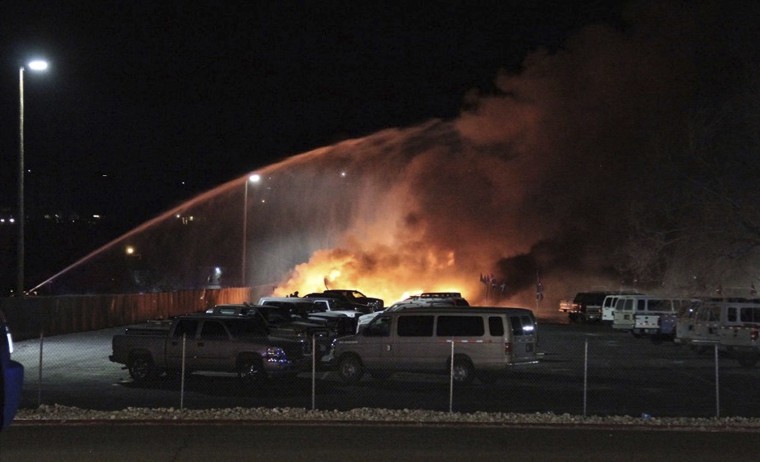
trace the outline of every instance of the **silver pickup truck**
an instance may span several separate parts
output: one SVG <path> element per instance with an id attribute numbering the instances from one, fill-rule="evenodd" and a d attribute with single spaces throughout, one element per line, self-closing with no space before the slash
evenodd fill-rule
<path id="1" fill-rule="evenodd" d="M 112 353 L 109 357 L 110 361 L 125 365 L 135 382 L 144 382 L 156 378 L 163 373 L 206 371 L 237 373 L 241 379 L 253 385 L 260 385 L 270 376 L 294 376 L 300 372 L 307 371 L 311 368 L 311 343 L 307 340 L 283 338 L 270 336 L 265 322 L 259 317 L 212 315 L 185 315 L 170 320 L 146 323 L 127 327 L 124 333 L 115 335 L 112 340 Z"/>

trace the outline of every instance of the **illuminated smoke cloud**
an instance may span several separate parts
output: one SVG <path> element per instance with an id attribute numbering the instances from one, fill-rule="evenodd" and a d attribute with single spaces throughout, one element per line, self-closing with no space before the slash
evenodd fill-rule
<path id="1" fill-rule="evenodd" d="M 468 109 L 455 121 L 433 121 L 418 127 L 388 131 L 352 142 L 350 147 L 335 146 L 322 153 L 325 158 L 342 156 L 343 151 L 351 151 L 353 162 L 361 165 L 364 187 L 358 190 L 357 214 L 352 214 L 333 250 L 316 252 L 311 261 L 298 267 L 292 278 L 278 289 L 283 293 L 303 287 L 312 266 L 329 266 L 330 253 L 357 258 L 356 268 L 344 268 L 342 285 L 353 285 L 392 300 L 411 289 L 436 290 L 442 286 L 462 289 L 473 300 L 484 302 L 485 291 L 479 275 L 492 272 L 507 288 L 497 292 L 502 301 L 533 305 L 533 288 L 539 268 L 554 299 L 590 287 L 616 288 L 620 282 L 613 277 L 615 246 L 624 236 L 622 212 L 641 169 L 641 154 L 652 150 L 653 133 L 678 118 L 690 89 L 689 47 L 663 47 L 661 41 L 687 31 L 675 23 L 665 36 L 626 34 L 601 26 L 587 28 L 568 41 L 564 49 L 554 54 L 539 51 L 528 57 L 520 75 L 501 74 L 496 82 L 499 93 L 468 99 Z M 324 284 L 317 276 L 316 287 Z"/>
<path id="2" fill-rule="evenodd" d="M 111 244 L 136 243 L 146 261 L 152 253 L 161 254 L 160 265 L 176 264 L 185 274 L 221 263 L 230 279 L 239 278 L 241 247 L 240 219 L 243 201 L 247 201 L 246 284 L 262 295 L 316 292 L 328 287 L 357 289 L 391 303 L 415 292 L 459 290 L 473 302 L 535 306 L 534 287 L 539 270 L 546 293 L 540 309 L 555 313 L 557 300 L 581 290 L 603 287 L 614 289 L 625 283 L 616 276 L 621 265 L 620 246 L 629 233 L 626 217 L 632 203 L 646 197 L 645 185 L 655 185 L 661 177 L 661 159 L 681 148 L 696 93 L 708 98 L 714 83 L 697 72 L 698 66 L 722 56 L 706 19 L 723 10 L 673 9 L 660 5 L 633 11 L 624 31 L 597 25 L 580 30 L 557 52 L 536 51 L 525 59 L 521 73 L 496 76 L 494 93 L 468 95 L 462 115 L 454 120 L 432 120 L 414 127 L 390 129 L 295 156 L 258 171 L 263 181 L 244 190 L 245 175 L 173 210 Z M 482 277 L 492 275 L 505 287 L 487 291 Z M 191 216 L 203 217 L 190 226 L 176 226 Z M 175 229 L 166 233 L 165 223 L 173 220 Z M 717 14 L 717 24 L 727 19 Z"/>

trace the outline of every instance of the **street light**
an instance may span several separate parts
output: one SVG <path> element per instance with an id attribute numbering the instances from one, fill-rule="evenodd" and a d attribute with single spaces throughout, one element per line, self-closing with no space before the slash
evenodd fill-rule
<path id="1" fill-rule="evenodd" d="M 17 294 L 20 298 L 24 296 L 24 259 L 25 253 L 24 246 L 25 230 L 24 191 L 24 101 L 24 66 L 20 66 L 19 71 L 19 94 L 20 98 L 19 111 L 19 159 L 18 182 L 18 231 L 17 258 L 18 262 L 17 271 Z M 42 60 L 32 60 L 27 65 L 30 70 L 38 72 L 47 70 L 48 65 L 47 61 Z"/>
<path id="2" fill-rule="evenodd" d="M 258 183 L 261 179 L 260 175 L 256 174 L 251 174 L 245 182 L 243 209 L 243 220 L 242 243 L 241 277 L 241 286 L 246 286 L 246 257 L 247 235 L 247 217 L 248 185 L 252 183 Z"/>

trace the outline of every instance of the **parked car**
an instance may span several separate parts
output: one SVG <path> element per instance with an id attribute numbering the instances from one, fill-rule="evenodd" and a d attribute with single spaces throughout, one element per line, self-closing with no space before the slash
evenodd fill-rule
<path id="1" fill-rule="evenodd" d="M 254 385 L 262 384 L 270 376 L 294 376 L 303 371 L 309 370 L 311 366 L 311 343 L 303 340 L 289 339 L 271 336 L 264 321 L 258 317 L 203 314 L 179 316 L 169 321 L 131 326 L 122 334 L 113 335 L 112 344 L 112 353 L 109 357 L 110 361 L 125 365 L 135 382 L 144 382 L 155 378 L 163 372 L 175 373 L 179 372 L 208 371 L 237 373 L 241 379 Z"/>
<path id="2" fill-rule="evenodd" d="M 287 338 L 293 337 L 315 342 L 317 349 L 317 359 L 328 351 L 333 339 L 337 337 L 338 332 L 335 326 L 329 324 L 322 319 L 311 319 L 295 314 L 285 306 L 273 305 L 255 305 L 247 304 L 227 304 L 217 305 L 206 310 L 206 314 L 228 315 L 235 316 L 253 316 L 262 318 L 266 324 L 268 335 Z"/>
<path id="3" fill-rule="evenodd" d="M 462 308 L 447 307 L 416 307 L 391 312 L 387 310 L 372 321 L 359 334 L 336 339 L 331 352 L 325 359 L 336 369 L 341 379 L 348 384 L 357 383 L 366 371 L 375 378 L 384 378 L 394 373 L 403 371 L 442 374 L 451 373 L 456 384 L 468 384 L 476 377 L 485 382 L 492 382 L 505 373 L 511 365 L 537 362 L 536 340 L 537 330 L 534 316 L 531 310 L 523 308 L 471 307 Z"/>
<path id="4" fill-rule="evenodd" d="M 322 323 L 330 329 L 335 331 L 339 335 L 347 335 L 353 333 L 355 330 L 357 311 L 348 307 L 344 310 L 339 309 L 338 303 L 332 300 L 322 300 L 299 297 L 280 297 L 269 296 L 260 298 L 258 304 L 266 306 L 272 305 L 282 307 L 288 309 L 291 313 L 309 321 Z"/>
<path id="5" fill-rule="evenodd" d="M 370 297 L 357 290 L 351 289 L 327 289 L 322 293 L 329 296 L 339 296 L 344 298 L 350 302 L 369 306 L 373 311 L 382 310 L 384 307 L 384 302 L 381 298 Z"/>
<path id="6" fill-rule="evenodd" d="M 708 298 L 698 304 L 694 304 L 679 317 L 676 328 L 676 337 L 674 341 L 678 344 L 688 345 L 697 351 L 703 351 L 717 346 L 718 350 L 728 357 L 736 359 L 742 367 L 754 367 L 760 360 L 760 300 L 741 298 Z"/>
<path id="7" fill-rule="evenodd" d="M 460 293 L 452 292 L 427 292 L 419 295 L 415 295 L 394 304 L 385 310 L 359 316 L 356 328 L 357 333 L 383 312 L 393 312 L 409 308 L 420 307 L 463 307 L 470 306 L 466 299 L 463 298 Z"/>

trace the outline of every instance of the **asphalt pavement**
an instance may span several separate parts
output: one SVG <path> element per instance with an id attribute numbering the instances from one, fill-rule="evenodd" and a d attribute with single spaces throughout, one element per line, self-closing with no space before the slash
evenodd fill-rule
<path id="1" fill-rule="evenodd" d="M 382 425 L 353 423 L 344 425 L 249 423 L 243 422 L 174 424 L 144 422 L 120 423 L 98 422 L 86 424 L 15 424 L 0 433 L 0 462 L 39 462 L 140 461 L 167 462 L 180 460 L 188 462 L 217 460 L 274 461 L 327 461 L 348 460 L 368 462 L 409 461 L 450 461 L 473 460 L 480 462 L 497 461 L 595 461 L 682 460 L 693 462 L 723 460 L 755 462 L 760 451 L 760 439 L 756 432 L 645 430 L 625 428 L 570 428 L 534 427 L 526 428 L 468 425 Z"/>

